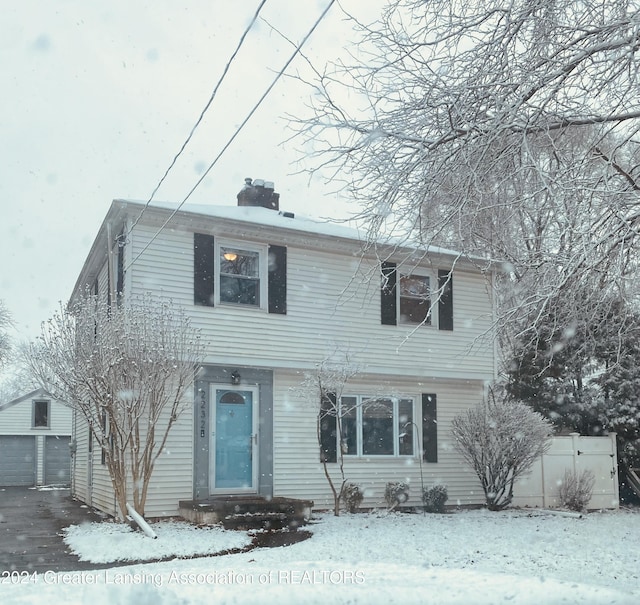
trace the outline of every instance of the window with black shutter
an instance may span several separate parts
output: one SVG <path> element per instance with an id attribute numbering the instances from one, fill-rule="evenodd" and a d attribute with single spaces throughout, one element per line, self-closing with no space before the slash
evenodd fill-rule
<path id="1" fill-rule="evenodd" d="M 320 442 L 320 462 L 334 463 L 337 462 L 337 423 L 336 394 L 331 392 L 324 392 L 321 397 L 321 402 L 319 416 L 318 420 L 319 424 Z"/>
<path id="2" fill-rule="evenodd" d="M 438 270 L 438 287 L 440 291 L 440 295 L 438 305 L 438 326 L 440 330 L 447 330 L 451 331 L 454 329 L 453 322 L 453 276 L 451 272 L 444 270 Z"/>
<path id="3" fill-rule="evenodd" d="M 268 253 L 268 312 L 276 314 L 286 314 L 287 310 L 287 248 L 283 246 L 270 245 Z"/>
<path id="4" fill-rule="evenodd" d="M 194 304 L 206 306 L 223 305 L 237 305 L 251 308 L 266 309 L 270 314 L 287 314 L 287 248 L 283 246 L 258 244 L 238 241 L 215 239 L 213 235 L 194 233 Z"/>
<path id="5" fill-rule="evenodd" d="M 214 306 L 215 262 L 215 244 L 213 235 L 194 233 L 194 305 Z"/>
<path id="6" fill-rule="evenodd" d="M 437 433 L 437 398 L 435 394 L 430 394 L 422 393 L 422 415 L 423 461 L 430 463 L 438 463 Z"/>
<path id="7" fill-rule="evenodd" d="M 427 326 L 437 326 L 439 330 L 453 331 L 453 276 L 450 271 L 442 270 L 437 271 L 437 282 L 438 292 L 432 292 L 435 288 L 436 279 L 435 274 L 431 276 L 426 272 L 399 273 L 396 263 L 385 261 L 381 263 L 382 282 L 381 287 L 381 325 L 413 324 Z M 437 293 L 439 298 L 434 298 Z"/>
<path id="8" fill-rule="evenodd" d="M 382 276 L 381 295 L 381 323 L 384 325 L 397 325 L 397 299 L 396 286 L 397 276 L 395 263 L 384 261 L 381 267 Z"/>
<path id="9" fill-rule="evenodd" d="M 124 265 L 125 245 L 126 237 L 124 232 L 122 232 L 117 239 L 118 250 L 116 276 L 116 304 L 119 308 L 123 303 L 124 291 L 124 284 L 125 272 Z"/>

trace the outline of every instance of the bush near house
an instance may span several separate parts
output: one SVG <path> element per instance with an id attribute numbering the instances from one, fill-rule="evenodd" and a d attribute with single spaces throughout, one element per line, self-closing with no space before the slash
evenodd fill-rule
<path id="1" fill-rule="evenodd" d="M 510 504 L 513 498 L 513 487 L 515 480 L 528 472 L 533 462 L 548 449 L 552 428 L 551 422 L 522 402 L 511 399 L 500 386 L 490 390 L 485 401 L 454 418 L 452 428 L 456 448 L 477 474 L 485 495 L 487 507 L 491 510 L 502 510 Z"/>
<path id="2" fill-rule="evenodd" d="M 448 491 L 445 485 L 438 484 L 428 488 L 424 488 L 423 493 L 424 512 L 435 513 L 443 513 L 445 509 L 445 504 L 448 499 Z"/>
<path id="3" fill-rule="evenodd" d="M 342 493 L 342 499 L 348 512 L 353 513 L 357 511 L 364 498 L 364 494 L 360 486 L 353 483 L 349 482 L 344 485 Z"/>
<path id="4" fill-rule="evenodd" d="M 385 489 L 385 497 L 389 510 L 392 510 L 408 501 L 410 488 L 408 484 L 404 482 L 387 482 Z"/>
<path id="5" fill-rule="evenodd" d="M 576 471 L 566 468 L 563 479 L 559 487 L 559 496 L 561 505 L 572 510 L 579 512 L 584 510 L 591 499 L 595 482 L 595 476 L 592 470 L 583 470 L 579 475 Z"/>

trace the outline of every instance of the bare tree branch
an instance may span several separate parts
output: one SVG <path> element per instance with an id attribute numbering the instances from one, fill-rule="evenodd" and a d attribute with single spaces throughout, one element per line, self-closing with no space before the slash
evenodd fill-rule
<path id="1" fill-rule="evenodd" d="M 126 503 L 131 491 L 135 510 L 143 515 L 149 483 L 156 463 L 166 444 L 169 433 L 182 413 L 191 403 L 185 397 L 203 353 L 203 344 L 198 330 L 192 327 L 186 315 L 167 301 L 146 296 L 122 306 L 114 307 L 88 294 L 70 308 L 63 308 L 43 326 L 42 335 L 29 347 L 28 358 L 32 370 L 42 386 L 57 398 L 69 402 L 83 415 L 103 451 L 122 518 L 126 515 Z"/>

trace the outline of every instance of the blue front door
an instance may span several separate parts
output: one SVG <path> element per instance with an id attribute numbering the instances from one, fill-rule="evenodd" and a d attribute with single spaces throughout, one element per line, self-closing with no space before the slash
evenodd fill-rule
<path id="1" fill-rule="evenodd" d="M 257 437 L 255 431 L 256 389 L 221 387 L 213 387 L 215 394 L 215 408 L 213 416 L 212 452 L 213 452 L 211 485 L 214 491 L 221 492 L 255 491 L 254 475 Z"/>

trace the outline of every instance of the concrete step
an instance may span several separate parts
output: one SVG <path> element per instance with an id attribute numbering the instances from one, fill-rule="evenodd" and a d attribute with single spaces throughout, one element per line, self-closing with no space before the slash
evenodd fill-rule
<path id="1" fill-rule="evenodd" d="M 313 501 L 281 497 L 269 498 L 253 495 L 251 496 L 217 496 L 204 500 L 183 501 L 179 502 L 179 514 L 184 518 L 196 524 L 220 524 L 229 529 L 276 529 L 289 528 L 294 530 L 303 525 L 310 519 L 313 506 Z"/>

